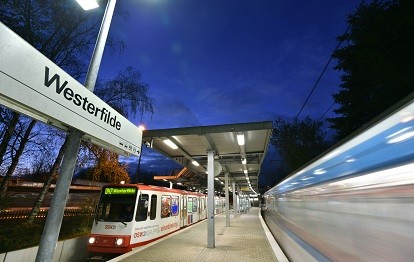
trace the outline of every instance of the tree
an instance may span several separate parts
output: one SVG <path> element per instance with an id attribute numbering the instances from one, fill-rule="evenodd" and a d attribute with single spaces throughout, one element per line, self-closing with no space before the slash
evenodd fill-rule
<path id="1" fill-rule="evenodd" d="M 130 178 L 126 169 L 128 166 L 118 163 L 118 154 L 114 153 L 95 145 L 90 145 L 90 149 L 96 156 L 96 165 L 88 170 L 85 175 L 87 179 L 95 181 L 105 182 L 112 183 L 119 183 L 123 180 L 126 184 L 130 182 Z"/>
<path id="2" fill-rule="evenodd" d="M 92 12 L 84 12 L 75 1 L 66 1 L 62 0 L 54 1 L 31 0 L 33 1 L 18 0 L 10 1 L 0 0 L 0 20 L 46 56 L 76 79 L 84 77 L 92 48 L 95 42 L 104 9 Z M 100 81 L 96 89 L 100 97 L 126 117 L 130 112 L 134 117 L 136 113 L 153 112 L 153 99 L 148 96 L 148 85 L 142 82 L 140 72 L 129 67 L 113 79 L 108 81 Z M 9 113 L 12 117 L 2 117 L 0 153 L 0 158 L 3 159 L 7 148 L 11 148 L 11 140 L 20 117 L 19 113 Z M 61 147 L 45 179 L 43 188 L 29 217 L 29 221 L 35 216 L 52 181 L 57 176 L 63 155 L 66 142 L 63 142 Z M 97 174 L 102 170 L 112 167 L 117 175 L 121 174 L 122 180 L 129 181 L 128 175 L 119 164 L 117 160 L 118 156 L 103 150 L 97 155 L 97 165 L 93 174 Z M 14 155 L 7 164 L 11 164 L 6 175 L 11 176 L 22 153 Z M 122 43 L 116 42 L 110 37 L 107 42 L 107 46 L 124 47 Z M 28 141 L 19 144 L 19 152 L 23 152 L 24 147 Z M 7 116 L 8 112 L 2 108 L 2 116 Z M 29 135 L 32 127 L 21 134 Z M 1 188 L 7 189 L 7 178 Z M 104 171 L 108 176 L 114 173 Z M 51 135 L 56 141 L 58 137 Z M 122 4 L 118 4 L 118 10 Z"/>
<path id="3" fill-rule="evenodd" d="M 102 12 L 81 12 L 75 1 L 66 1 L 62 0 L 54 1 L 47 1 L 35 0 L 31 1 L 21 0 L 0 0 L 0 20 L 12 30 L 18 34 L 30 44 L 59 66 L 76 78 L 83 76 L 86 70 L 85 55 L 89 53 L 94 44 L 101 20 Z M 15 130 L 20 114 L 14 113 L 10 123 L 5 123 L 4 132 L 0 146 L 0 159 L 4 160 L 4 155 L 8 147 L 12 138 L 12 130 Z M 15 154 L 8 170 L 14 170 L 13 165 L 17 165 L 21 154 Z M 4 179 L 1 186 L 1 197 L 4 197 L 4 191 L 7 187 L 7 179 Z M 19 151 L 23 152 L 24 147 L 27 141 L 20 145 Z M 27 130 L 25 136 L 29 137 L 31 130 Z"/>
<path id="4" fill-rule="evenodd" d="M 115 109 L 127 118 L 131 113 L 134 118 L 139 111 L 140 114 L 149 113 L 153 114 L 153 107 L 154 99 L 148 96 L 149 86 L 141 80 L 141 73 L 132 67 L 128 67 L 118 73 L 118 74 L 115 78 L 105 82 L 99 81 L 95 90 L 95 93 L 108 104 Z M 129 176 L 126 170 L 126 166 L 119 164 L 118 159 L 118 155 L 110 152 L 101 148 L 98 150 L 96 146 L 92 146 L 88 145 L 96 159 L 94 167 L 87 173 L 86 178 L 92 180 L 105 182 L 126 181 L 130 182 Z M 115 176 L 115 178 L 110 178 L 110 176 Z M 113 171 L 109 169 L 113 167 Z"/>
<path id="5" fill-rule="evenodd" d="M 148 113 L 153 114 L 154 99 L 148 96 L 149 87 L 148 84 L 144 83 L 141 78 L 141 73 L 137 70 L 130 66 L 118 73 L 116 77 L 103 83 L 100 80 L 95 90 L 95 94 L 125 117 L 128 117 L 132 112 L 132 116 L 135 117 L 138 111 L 141 115 L 147 112 Z"/>
<path id="6" fill-rule="evenodd" d="M 35 120 L 31 120 L 23 136 L 21 137 L 19 145 L 12 159 L 11 165 L 9 167 L 2 181 L 0 188 L 0 199 L 2 199 L 5 197 L 5 193 L 7 189 L 8 180 L 12 175 L 16 168 L 19 161 L 20 157 L 23 153 L 24 147 L 25 149 L 26 144 L 29 140 L 30 135 L 31 131 L 37 122 Z"/>
<path id="7" fill-rule="evenodd" d="M 33 0 L 29 1 L 23 0 L 0 0 L 0 20 L 7 26 L 39 51 L 72 76 L 77 79 L 82 78 L 86 73 L 88 57 L 95 42 L 104 10 L 102 8 L 93 12 L 84 12 L 75 1 L 67 1 L 63 0 L 51 1 Z"/>
<path id="8" fill-rule="evenodd" d="M 39 0 L 35 1 L 16 0 L 12 1 L 6 0 L 0 0 L 0 20 L 12 30 L 18 34 L 30 44 L 59 66 L 76 78 L 84 75 L 86 71 L 85 54 L 88 54 L 93 45 L 99 28 L 102 12 L 80 12 L 79 8 L 74 1 L 43 1 Z M 2 140 L 0 146 L 0 159 L 3 160 L 6 149 L 10 142 L 12 132 L 16 127 L 20 114 L 13 112 L 13 117 L 8 123 L 4 123 L 7 130 L 2 136 Z"/>
<path id="9" fill-rule="evenodd" d="M 326 133 L 321 130 L 323 122 L 311 120 L 308 116 L 302 121 L 295 119 L 290 122 L 279 117 L 275 121 L 272 136 L 270 142 L 276 149 L 284 163 L 286 172 L 289 173 L 305 164 L 328 148 L 329 144 L 325 140 Z"/>
<path id="10" fill-rule="evenodd" d="M 337 40 L 347 43 L 333 53 L 333 57 L 338 60 L 335 69 L 342 72 L 340 88 L 339 92 L 333 95 L 335 101 L 340 107 L 333 111 L 339 116 L 328 119 L 332 128 L 336 130 L 338 139 L 343 138 L 359 128 L 412 92 L 414 84 L 414 36 L 414 2 L 409 0 L 387 0 L 383 1 L 373 1 L 362 5 L 353 13 L 349 15 L 347 21 L 349 25 L 347 32 L 339 36 Z"/>
<path id="11" fill-rule="evenodd" d="M 138 110 L 142 114 L 146 112 L 153 113 L 153 99 L 148 96 L 149 86 L 142 82 L 140 73 L 131 67 L 128 67 L 122 71 L 115 78 L 105 82 L 99 81 L 97 89 L 97 94 L 107 103 L 113 107 L 126 117 L 131 112 L 134 117 Z M 130 178 L 125 165 L 121 165 L 118 161 L 118 154 L 109 152 L 109 151 L 101 148 L 84 142 L 82 147 L 90 149 L 95 159 L 93 167 L 86 172 L 86 179 L 103 182 L 118 183 L 121 181 L 130 182 Z M 67 140 L 65 140 L 60 149 L 55 161 L 48 174 L 45 180 L 44 185 L 28 218 L 27 222 L 32 223 L 34 218 L 40 209 L 42 202 L 47 191 L 51 184 L 53 178 L 57 176 L 60 165 L 63 158 Z M 89 154 L 82 150 L 84 157 L 77 161 L 88 164 Z"/>
<path id="12" fill-rule="evenodd" d="M 19 114 L 15 112 L 11 112 L 10 110 L 3 109 L 3 110 L 6 114 L 8 113 L 12 115 L 11 118 L 6 120 L 7 121 L 2 122 L 2 126 L 3 126 L 5 130 L 2 134 L 2 140 L 0 144 L 0 166 L 2 165 L 5 153 L 6 153 L 7 147 L 10 141 L 13 134 L 13 132 L 16 126 L 19 119 Z"/>
<path id="13" fill-rule="evenodd" d="M 59 151 L 59 152 L 52 166 L 47 175 L 42 188 L 31 211 L 28 216 L 26 221 L 28 224 L 32 224 L 34 220 L 40 209 L 47 192 L 51 185 L 53 179 L 58 176 L 57 172 L 63 158 L 67 143 L 67 139 L 65 139 L 65 140 Z"/>
<path id="14" fill-rule="evenodd" d="M 33 1 L 18 0 L 10 1 L 0 0 L 0 20 L 29 43 L 70 74 L 76 79 L 80 79 L 85 75 L 87 62 L 90 58 L 88 55 L 94 45 L 104 9 L 100 9 L 100 12 L 83 12 L 75 1 L 65 1 L 63 0 L 53 1 L 31 0 Z M 17 121 L 21 115 L 14 112 L 10 122 L 2 122 L 2 141 L 0 147 L 0 157 L 2 160 L 8 146 L 10 148 L 11 135 L 16 128 Z M 52 179 L 57 174 L 63 154 L 65 144 L 64 142 L 45 181 L 45 185 L 31 213 L 35 214 L 43 198 L 42 193 L 46 192 L 50 185 Z M 112 38 L 109 38 L 106 45 L 124 48 L 122 43 L 116 43 Z M 153 102 L 147 95 L 147 86 L 144 93 L 143 91 L 136 93 L 134 98 L 141 96 L 145 94 L 144 100 Z M 118 103 L 118 108 L 128 112 L 128 103 L 124 101 L 123 103 Z M 152 111 L 152 103 L 147 108 L 148 103 L 138 103 L 141 107 L 140 112 L 143 107 L 148 111 Z M 10 163 L 15 166 L 19 161 L 20 155 L 16 154 Z M 25 134 L 29 135 L 31 130 L 27 130 Z M 20 144 L 21 148 L 23 150 L 25 144 Z M 9 170 L 12 170 L 14 166 L 10 166 Z M 132 112 L 136 113 L 136 109 Z"/>

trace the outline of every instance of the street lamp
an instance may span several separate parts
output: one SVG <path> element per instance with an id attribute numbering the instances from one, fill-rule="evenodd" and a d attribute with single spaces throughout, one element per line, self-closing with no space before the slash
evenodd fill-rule
<path id="1" fill-rule="evenodd" d="M 57 242 L 67 200 L 79 150 L 81 137 L 83 133 L 76 129 L 70 128 L 67 145 L 62 162 L 59 176 L 57 180 L 56 185 L 48 213 L 42 234 L 36 258 L 36 262 L 52 261 Z M 116 3 L 116 0 L 109 0 L 107 4 L 91 60 L 88 70 L 85 83 L 85 87 L 89 90 L 93 92 L 103 54 L 104 49 Z M 85 9 L 80 2 L 83 1 L 90 2 L 94 1 L 97 4 L 95 0 L 75 0 Z M 95 5 L 86 5 L 88 7 Z"/>
<path id="2" fill-rule="evenodd" d="M 81 7 L 85 10 L 89 10 L 99 7 L 99 6 L 97 2 L 98 1 L 92 0 L 76 0 Z"/>

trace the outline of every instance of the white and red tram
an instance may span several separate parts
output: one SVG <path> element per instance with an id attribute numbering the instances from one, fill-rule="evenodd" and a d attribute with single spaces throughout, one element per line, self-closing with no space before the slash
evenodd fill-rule
<path id="1" fill-rule="evenodd" d="M 104 186 L 101 193 L 88 243 L 87 251 L 94 253 L 125 253 L 131 251 L 133 247 L 141 246 L 158 239 L 175 231 L 204 219 L 207 217 L 207 196 L 203 194 L 199 193 L 161 187 L 138 184 L 112 185 Z"/>

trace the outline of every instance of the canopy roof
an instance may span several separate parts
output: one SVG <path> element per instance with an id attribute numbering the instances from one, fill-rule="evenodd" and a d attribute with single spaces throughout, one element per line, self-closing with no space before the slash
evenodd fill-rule
<path id="1" fill-rule="evenodd" d="M 234 181 L 238 189 L 248 193 L 253 193 L 258 192 L 258 178 L 263 160 L 266 154 L 272 130 L 272 121 L 258 122 L 222 125 L 191 127 L 153 130 L 145 130 L 143 133 L 143 143 L 180 164 L 185 168 L 179 174 L 172 176 L 155 177 L 155 179 L 163 179 L 175 182 L 179 182 L 188 187 L 195 187 L 203 189 L 207 188 L 207 151 L 214 151 L 214 159 L 218 161 L 222 166 L 222 172 L 216 177 L 218 178 L 217 185 L 223 186 L 225 173 L 228 173 L 230 181 Z M 238 134 L 244 134 L 245 145 L 239 145 L 237 139 Z M 175 150 L 163 141 L 168 139 L 178 147 Z M 193 161 L 197 162 L 199 166 L 194 166 Z M 242 159 L 246 160 L 245 164 L 242 163 Z M 244 170 L 248 170 L 246 174 Z"/>

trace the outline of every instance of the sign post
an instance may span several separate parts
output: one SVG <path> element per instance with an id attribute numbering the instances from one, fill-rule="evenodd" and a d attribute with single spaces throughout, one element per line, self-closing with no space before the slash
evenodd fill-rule
<path id="1" fill-rule="evenodd" d="M 55 190 L 42 235 L 38 252 L 36 258 L 36 262 L 51 261 L 53 260 L 53 256 L 57 242 L 66 203 L 69 192 L 70 183 L 73 176 L 74 169 L 76 162 L 79 149 L 82 133 L 79 129 L 72 128 L 68 136 L 68 146 L 62 161 L 61 174 L 58 178 Z M 115 8 L 116 0 L 109 0 L 105 12 L 97 40 L 88 71 L 86 81 L 86 88 L 91 91 L 94 89 L 104 48 L 113 14 Z M 142 136 L 142 131 L 138 129 L 140 133 L 139 140 L 137 143 L 141 144 Z M 59 198 L 64 201 L 59 202 Z"/>

